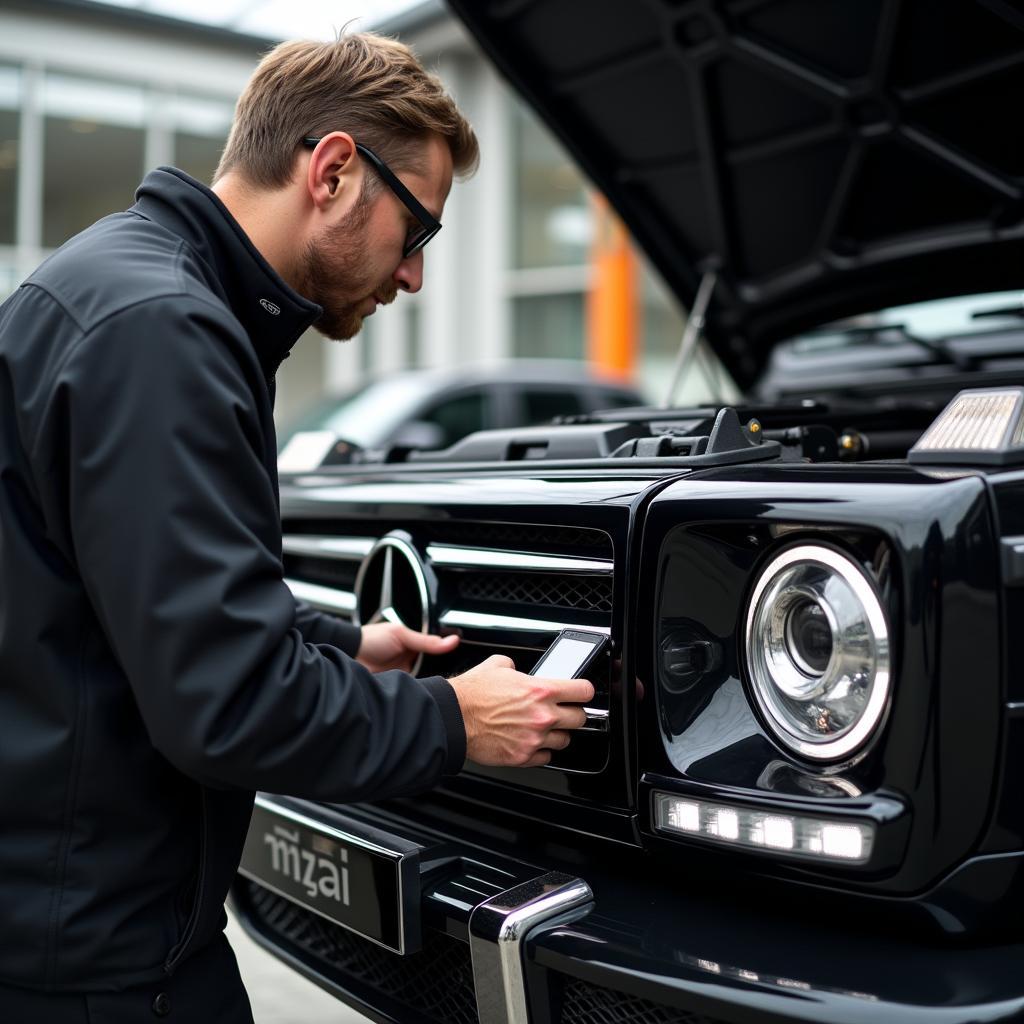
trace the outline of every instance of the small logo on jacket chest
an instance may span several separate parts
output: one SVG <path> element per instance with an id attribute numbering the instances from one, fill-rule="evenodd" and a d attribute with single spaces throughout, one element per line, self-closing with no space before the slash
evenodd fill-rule
<path id="1" fill-rule="evenodd" d="M 266 311 L 275 316 L 279 315 L 281 311 L 280 307 L 274 303 L 262 297 L 259 301 L 260 304 Z"/>

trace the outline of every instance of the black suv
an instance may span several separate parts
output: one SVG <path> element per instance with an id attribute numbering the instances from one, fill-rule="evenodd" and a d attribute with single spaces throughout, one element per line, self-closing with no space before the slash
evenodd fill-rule
<path id="1" fill-rule="evenodd" d="M 1024 283 L 1024 154 L 1017 114 L 1024 91 L 1024 13 L 1004 0 L 456 0 L 451 5 L 620 212 L 691 315 L 680 367 L 684 370 L 702 334 L 750 397 L 740 406 L 589 413 L 550 427 L 477 433 L 441 452 L 387 452 L 282 478 L 285 573 L 297 595 L 337 614 L 367 621 L 383 602 L 416 628 L 462 633 L 457 654 L 423 663 L 423 673 L 453 674 L 498 652 L 529 671 L 565 628 L 608 639 L 589 675 L 598 691 L 585 728 L 545 769 L 503 770 L 467 766 L 459 778 L 419 798 L 341 807 L 260 795 L 232 899 L 247 930 L 276 955 L 378 1021 L 738 1024 L 763 1021 L 987 1021 L 1024 1019 L 1021 925 L 1024 806 L 1013 781 L 1024 779 L 1024 644 L 1012 638 L 1024 610 L 1024 327 L 1013 291 Z M 988 294 L 970 307 L 992 337 L 965 343 L 957 325 L 928 334 L 908 319 L 921 303 Z M 834 366 L 836 379 L 796 384 L 772 350 Z M 869 356 L 841 362 L 820 328 Z M 887 388 L 877 371 L 898 345 Z"/>

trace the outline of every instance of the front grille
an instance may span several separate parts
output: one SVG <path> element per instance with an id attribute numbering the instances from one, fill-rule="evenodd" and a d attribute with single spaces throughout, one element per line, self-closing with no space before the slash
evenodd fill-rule
<path id="1" fill-rule="evenodd" d="M 466 575 L 459 581 L 458 594 L 468 600 L 566 608 L 610 614 L 612 609 L 612 582 L 610 577 L 562 576 L 535 573 L 493 572 L 485 574 Z"/>
<path id="2" fill-rule="evenodd" d="M 433 567 L 439 584 L 437 613 L 441 627 L 459 629 L 466 640 L 474 641 L 474 632 L 487 631 L 481 641 L 492 647 L 503 645 L 494 632 L 508 631 L 513 646 L 545 650 L 554 634 L 564 627 L 607 629 L 611 623 L 613 595 L 611 538 L 599 530 L 571 527 L 469 522 L 424 522 L 404 524 L 422 558 Z M 300 585 L 303 599 L 331 613 L 349 615 L 355 606 L 355 580 L 375 540 L 346 527 L 345 531 L 330 535 L 302 533 L 298 528 L 309 524 L 286 523 L 284 541 L 284 570 L 289 583 Z M 523 628 L 513 619 L 537 622 L 532 639 L 522 637 Z M 394 524 L 380 521 L 378 538 L 387 534 Z"/>
<path id="3" fill-rule="evenodd" d="M 417 1021 L 435 1021 L 439 1024 L 477 1024 L 477 1016 L 469 946 L 449 936 L 434 932 L 425 933 L 423 950 L 402 958 L 336 925 L 251 881 L 246 881 L 240 885 L 244 908 L 260 931 L 323 974 L 359 995 L 359 988 L 369 989 Z"/>
<path id="4" fill-rule="evenodd" d="M 657 1004 L 642 998 L 588 983 L 579 979 L 573 978 L 566 981 L 559 1024 L 728 1024 L 724 1020 L 668 1006 Z"/>
<path id="5" fill-rule="evenodd" d="M 418 625 L 425 610 L 435 631 L 457 633 L 463 641 L 452 654 L 424 658 L 420 674 L 450 677 L 465 672 L 495 653 L 510 657 L 518 670 L 529 673 L 562 629 L 595 630 L 611 634 L 613 627 L 614 563 L 611 537 L 603 531 L 581 527 L 422 520 L 399 524 L 391 520 L 378 520 L 376 538 L 367 535 L 362 520 L 329 534 L 308 532 L 308 523 L 286 522 L 283 543 L 286 578 L 296 596 L 319 610 L 346 618 L 371 617 L 381 596 L 388 558 L 379 552 L 368 559 L 376 541 L 401 525 L 403 536 L 424 563 L 426 588 L 417 587 L 410 570 L 392 570 L 392 605 L 410 624 Z M 592 773 L 604 770 L 609 754 L 608 734 L 616 727 L 611 711 L 612 663 L 605 657 L 588 672 L 596 690 L 593 708 L 607 713 L 606 726 L 552 757 L 552 767 Z M 355 591 L 355 581 L 364 566 L 368 586 L 361 609 Z M 424 610 L 424 589 L 430 598 Z"/>

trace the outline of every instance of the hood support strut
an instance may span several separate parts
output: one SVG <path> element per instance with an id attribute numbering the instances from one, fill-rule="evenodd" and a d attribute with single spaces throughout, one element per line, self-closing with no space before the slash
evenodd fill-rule
<path id="1" fill-rule="evenodd" d="M 701 279 L 692 309 L 688 316 L 668 391 L 662 408 L 671 408 L 674 395 L 694 354 L 702 334 L 707 310 L 717 279 L 717 272 L 712 270 L 706 272 Z"/>

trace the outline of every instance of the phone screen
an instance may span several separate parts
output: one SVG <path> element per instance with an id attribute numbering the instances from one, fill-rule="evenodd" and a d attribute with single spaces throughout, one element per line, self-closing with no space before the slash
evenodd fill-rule
<path id="1" fill-rule="evenodd" d="M 554 679 L 570 679 L 575 677 L 595 647 L 597 643 L 562 637 L 549 650 L 540 664 L 533 670 L 533 674 Z"/>

